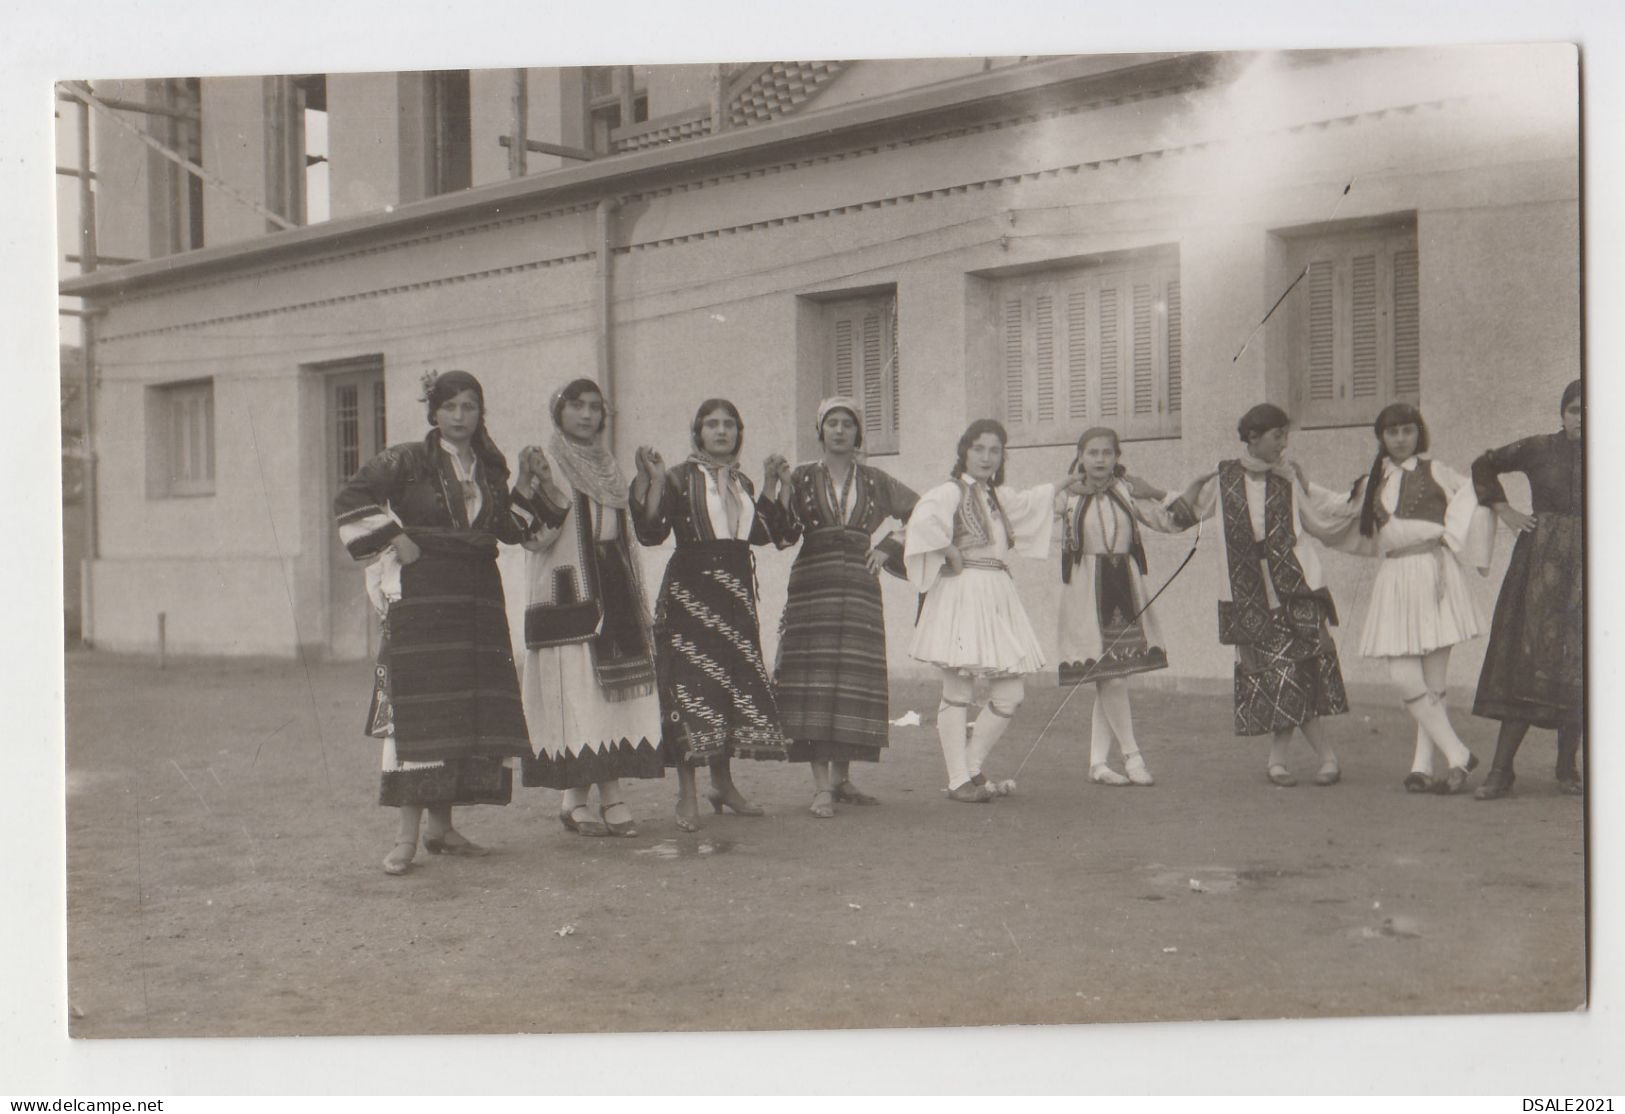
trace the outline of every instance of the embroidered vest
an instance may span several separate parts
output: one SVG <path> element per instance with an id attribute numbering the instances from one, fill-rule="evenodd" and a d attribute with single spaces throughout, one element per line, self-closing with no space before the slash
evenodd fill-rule
<path id="1" fill-rule="evenodd" d="M 1432 475 L 1431 459 L 1418 458 L 1417 466 L 1412 470 L 1402 470 L 1399 495 L 1395 511 L 1391 517 L 1378 499 L 1376 515 L 1379 526 L 1385 523 L 1389 517 L 1416 519 L 1444 525 L 1449 496 Z"/>

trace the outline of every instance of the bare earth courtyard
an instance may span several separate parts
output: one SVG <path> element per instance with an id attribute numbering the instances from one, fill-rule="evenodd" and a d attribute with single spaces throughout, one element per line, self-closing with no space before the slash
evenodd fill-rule
<path id="1" fill-rule="evenodd" d="M 380 872 L 394 818 L 376 805 L 378 748 L 360 734 L 370 673 L 366 663 L 188 662 L 181 664 L 72 653 L 67 661 L 69 989 L 74 1037 L 778 1029 L 1574 1010 L 1586 1000 L 1582 802 L 1555 792 L 1551 733 L 1533 732 L 1521 755 L 1516 796 L 1498 803 L 1407 795 L 1401 787 L 1414 730 L 1398 706 L 1370 695 L 1330 724 L 1345 770 L 1341 786 L 1315 788 L 1307 746 L 1295 753 L 1302 786 L 1282 791 L 1263 780 L 1264 741 L 1233 739 L 1226 697 L 1136 691 L 1136 727 L 1158 786 L 1116 790 L 1087 783 L 1085 739 L 1093 691 L 1079 691 L 1021 774 L 1017 796 L 979 807 L 945 802 L 930 684 L 893 682 L 892 715 L 918 709 L 923 725 L 895 729 L 884 762 L 854 775 L 884 806 L 842 809 L 833 822 L 811 817 L 806 769 L 740 762 L 739 784 L 771 812 L 765 819 L 707 816 L 702 834 L 682 835 L 670 819 L 675 780 L 627 783 L 643 832 L 638 839 L 580 839 L 558 826 L 555 793 L 518 789 L 511 807 L 459 810 L 459 827 L 498 852 L 485 860 L 419 859 L 404 879 Z M 989 772 L 1009 777 L 1064 694 L 1053 687 L 1031 691 Z M 1465 741 L 1487 762 L 1496 726 L 1453 713 Z"/>

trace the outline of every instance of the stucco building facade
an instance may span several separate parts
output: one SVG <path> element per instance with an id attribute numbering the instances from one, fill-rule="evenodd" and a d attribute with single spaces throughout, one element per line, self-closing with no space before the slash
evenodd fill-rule
<path id="1" fill-rule="evenodd" d="M 745 414 L 748 471 L 770 450 L 809 459 L 815 403 L 838 388 L 864 398 L 872 461 L 921 491 L 946 475 L 956 437 L 970 419 L 991 414 L 1011 428 L 1010 481 L 1021 486 L 1059 473 L 1086 425 L 1118 427 L 1129 468 L 1170 489 L 1237 452 L 1235 418 L 1255 401 L 1275 401 L 1295 417 L 1292 453 L 1318 481 L 1344 485 L 1370 467 L 1374 413 L 1393 398 L 1418 402 L 1432 430 L 1434 455 L 1462 471 L 1483 448 L 1556 426 L 1559 391 L 1581 371 L 1577 60 L 1566 46 L 1250 55 L 1182 54 L 913 62 L 777 63 L 728 72 L 693 65 L 630 70 L 493 72 L 224 79 L 191 83 L 198 135 L 183 135 L 205 169 L 275 211 L 310 216 L 293 166 L 311 153 L 288 135 L 289 112 L 318 101 L 326 118 L 327 220 L 282 231 L 223 191 L 179 181 L 122 127 L 97 125 L 98 233 L 102 252 L 142 259 L 63 283 L 94 312 L 96 549 L 84 576 L 86 638 L 110 651 L 151 651 L 162 613 L 171 653 L 363 657 L 371 645 L 358 572 L 336 543 L 328 509 L 336 484 L 372 450 L 426 432 L 418 380 L 428 368 L 465 367 L 485 383 L 492 435 L 509 454 L 549 436 L 548 395 L 578 374 L 606 382 L 622 460 L 643 442 L 681 458 L 694 405 L 709 395 L 731 397 Z M 1219 536 L 1210 524 L 1188 569 L 1159 601 L 1173 666 L 1156 684 L 1226 684 L 1233 659 L 1215 639 Z M 1334 554 L 1326 561 L 1351 682 L 1383 678 L 1353 650 L 1373 568 Z M 1019 589 L 1052 652 L 1060 577 L 1055 559 L 1016 568 Z M 773 654 L 790 557 L 759 555 L 766 651 Z M 904 674 L 915 592 L 895 580 L 885 586 L 893 669 Z M 1150 583 L 1160 586 L 1195 540 L 1149 537 Z M 516 117 L 530 139 L 599 157 L 511 156 Z M 1510 549 L 1503 529 L 1495 569 L 1474 587 L 1487 615 Z M 1482 643 L 1456 653 L 1452 683 L 1475 679 Z M 155 83 L 96 83 L 98 95 L 161 96 Z M 666 553 L 644 552 L 652 582 Z"/>

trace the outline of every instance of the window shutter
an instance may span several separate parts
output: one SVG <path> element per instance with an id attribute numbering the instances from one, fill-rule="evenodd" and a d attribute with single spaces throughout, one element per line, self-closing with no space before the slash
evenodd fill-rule
<path id="1" fill-rule="evenodd" d="M 1379 393 L 1380 375 L 1379 370 L 1377 262 L 1375 254 L 1362 254 L 1352 258 L 1351 304 L 1350 327 L 1352 348 L 1351 357 L 1351 394 L 1356 399 L 1375 399 Z"/>
<path id="2" fill-rule="evenodd" d="M 1135 283 L 1132 290 L 1133 349 L 1132 366 L 1132 414 L 1149 415 L 1155 411 L 1155 385 L 1153 376 L 1152 325 L 1153 311 L 1151 285 L 1146 283 Z"/>
<path id="3" fill-rule="evenodd" d="M 883 383 L 884 355 L 887 346 L 883 344 L 883 319 L 878 309 L 871 309 L 863 314 L 863 381 L 861 402 L 864 412 L 863 417 L 865 429 L 877 431 L 886 429 L 883 410 Z"/>
<path id="4" fill-rule="evenodd" d="M 827 309 L 831 351 L 826 383 L 831 393 L 852 398 L 857 402 L 864 430 L 865 452 L 897 452 L 900 423 L 900 392 L 897 379 L 898 353 L 895 295 L 830 304 Z"/>
<path id="5" fill-rule="evenodd" d="M 1308 354 L 1309 398 L 1316 402 L 1331 402 L 1335 397 L 1333 266 L 1329 260 L 1316 260 L 1310 264 L 1307 278 L 1309 306 L 1308 319 Z"/>
<path id="6" fill-rule="evenodd" d="M 1386 404 L 1398 400 L 1418 401 L 1420 384 L 1420 343 L 1418 253 L 1414 228 L 1398 222 L 1383 227 L 1300 237 L 1294 247 L 1297 259 L 1307 264 L 1302 290 L 1296 295 L 1295 324 L 1289 347 L 1294 377 L 1293 395 L 1306 424 L 1324 426 L 1357 425 L 1371 420 Z"/>
<path id="7" fill-rule="evenodd" d="M 1024 424 L 1024 369 L 1022 355 L 1022 298 L 1012 297 L 1004 300 L 1004 361 L 1006 421 L 1012 424 Z"/>
<path id="8" fill-rule="evenodd" d="M 1101 416 L 1114 418 L 1118 413 L 1120 364 L 1119 366 L 1119 331 L 1117 291 L 1115 287 L 1103 286 L 1099 293 L 1100 380 Z"/>
<path id="9" fill-rule="evenodd" d="M 1035 307 L 1035 339 L 1037 374 L 1036 395 L 1036 420 L 1041 424 L 1055 421 L 1055 378 L 1054 355 L 1055 348 L 1053 298 L 1049 293 L 1037 295 Z"/>
<path id="10" fill-rule="evenodd" d="M 1167 281 L 1166 292 L 1167 320 L 1167 386 L 1168 409 L 1170 413 L 1180 412 L 1182 405 L 1182 328 L 1180 283 L 1177 278 Z"/>
<path id="11" fill-rule="evenodd" d="M 894 294 L 890 302 L 889 311 L 889 361 L 887 372 L 890 382 L 891 410 L 889 427 L 894 439 L 900 430 L 900 377 L 897 320 L 897 300 Z"/>
<path id="12" fill-rule="evenodd" d="M 1419 342 L 1420 338 L 1418 262 L 1417 249 L 1411 247 L 1395 251 L 1393 263 L 1394 306 L 1393 333 L 1394 393 L 1396 397 L 1414 402 L 1420 398 Z"/>
<path id="13" fill-rule="evenodd" d="M 1089 414 L 1087 339 L 1087 291 L 1080 287 L 1068 291 L 1066 309 L 1067 347 L 1068 417 L 1077 422 L 1087 422 Z"/>
<path id="14" fill-rule="evenodd" d="M 851 318 L 843 316 L 837 318 L 834 323 L 835 342 L 834 379 L 835 394 L 851 397 L 853 390 L 853 331 Z"/>

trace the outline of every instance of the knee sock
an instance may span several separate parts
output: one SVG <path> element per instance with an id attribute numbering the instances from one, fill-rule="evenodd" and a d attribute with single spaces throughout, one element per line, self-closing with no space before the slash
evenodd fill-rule
<path id="1" fill-rule="evenodd" d="M 1103 708 L 1105 717 L 1113 734 L 1117 740 L 1125 760 L 1140 752 L 1134 733 L 1127 678 L 1115 678 L 1097 683 L 1097 708 Z"/>
<path id="2" fill-rule="evenodd" d="M 1466 766 L 1471 756 L 1468 748 L 1461 741 L 1451 725 L 1444 705 L 1437 692 L 1430 689 L 1425 680 L 1422 657 L 1390 657 L 1389 662 L 1390 673 L 1407 710 L 1419 727 L 1419 742 L 1428 741 L 1442 752 L 1451 767 Z M 1424 762 L 1423 747 L 1418 745 L 1416 763 Z M 1431 769 L 1431 753 L 1425 759 Z"/>
<path id="3" fill-rule="evenodd" d="M 1092 714 L 1089 764 L 1091 769 L 1108 763 L 1114 736 L 1105 710 L 1103 697 L 1097 685 L 1097 694 Z"/>
<path id="4" fill-rule="evenodd" d="M 1526 735 L 1529 726 L 1528 722 L 1513 720 L 1503 720 L 1498 733 L 1495 752 L 1492 761 L 1492 769 L 1510 773 L 1514 772 L 1515 757 Z"/>
<path id="5" fill-rule="evenodd" d="M 1020 677 L 995 679 L 991 687 L 988 703 L 978 717 L 968 746 L 967 765 L 970 776 L 974 778 L 981 773 L 983 763 L 993 748 L 1008 728 L 1011 719 L 1022 702 L 1025 688 Z"/>
<path id="6" fill-rule="evenodd" d="M 966 741 L 967 709 L 973 690 L 971 679 L 955 672 L 944 671 L 942 698 L 938 711 L 938 731 L 948 776 L 950 789 L 957 788 L 969 781 L 971 776 L 967 768 Z"/>

